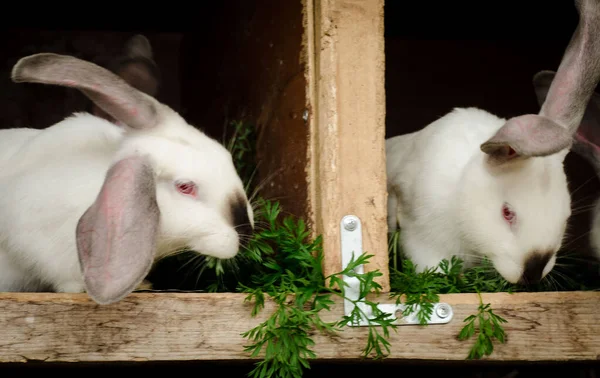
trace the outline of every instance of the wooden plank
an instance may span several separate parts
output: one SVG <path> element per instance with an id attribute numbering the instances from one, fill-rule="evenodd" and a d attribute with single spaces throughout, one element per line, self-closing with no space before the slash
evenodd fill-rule
<path id="1" fill-rule="evenodd" d="M 310 180 L 312 217 L 315 233 L 323 235 L 325 257 L 324 268 L 326 275 L 338 272 L 341 268 L 339 223 L 344 215 L 353 214 L 361 219 L 363 227 L 363 247 L 365 251 L 376 256 L 364 267 L 368 271 L 378 269 L 384 274 L 377 281 L 385 291 L 389 291 L 388 272 L 386 206 L 387 201 L 385 159 L 385 110 L 383 0 L 324 0 L 308 2 L 315 19 L 307 24 L 315 29 L 312 37 L 307 37 L 308 47 L 313 49 L 313 57 L 309 59 L 309 90 L 312 106 Z"/>
<path id="2" fill-rule="evenodd" d="M 274 307 L 268 301 L 265 310 L 255 318 L 250 317 L 250 303 L 245 303 L 243 294 L 153 293 L 134 293 L 115 305 L 99 306 L 90 301 L 85 294 L 73 294 L 1 293 L 0 298 L 0 322 L 2 329 L 0 340 L 0 362 L 23 362 L 31 360 L 74 362 L 95 362 L 190 360 L 244 360 L 249 358 L 242 348 L 249 342 L 240 335 L 263 321 Z M 507 344 L 497 346 L 489 360 L 513 361 L 597 360 L 600 355 L 600 292 L 560 292 L 554 293 L 484 294 L 483 301 L 492 303 L 495 312 L 507 319 Z M 462 320 L 476 311 L 479 298 L 474 294 L 443 295 L 440 299 L 453 305 L 455 317 L 449 324 L 424 327 L 416 326 L 402 326 L 390 335 L 392 353 L 387 360 L 415 359 L 420 360 L 464 360 L 472 341 L 460 342 L 455 338 L 463 324 Z M 362 348 L 366 345 L 367 328 L 348 328 L 335 337 L 329 337 L 314 333 L 315 349 L 319 360 L 359 360 Z M 323 318 L 331 321 L 342 316 L 341 302 L 337 301 L 331 312 L 323 312 Z"/>

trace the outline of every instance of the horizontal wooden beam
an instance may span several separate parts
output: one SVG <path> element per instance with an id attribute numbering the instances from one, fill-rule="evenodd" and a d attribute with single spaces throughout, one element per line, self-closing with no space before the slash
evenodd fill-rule
<path id="1" fill-rule="evenodd" d="M 119 303 L 107 306 L 96 305 L 84 294 L 67 294 L 1 293 L 0 298 L 0 362 L 23 362 L 34 360 L 57 362 L 183 361 L 198 360 L 243 360 L 249 357 L 242 349 L 249 342 L 240 335 L 265 320 L 274 307 L 270 302 L 256 318 L 250 317 L 251 303 L 245 303 L 243 294 L 153 293 L 134 293 Z M 507 343 L 496 347 L 489 360 L 514 361 L 596 360 L 600 355 L 600 293 L 588 292 L 561 292 L 555 293 L 484 294 L 483 301 L 491 303 L 496 313 L 506 318 Z M 441 296 L 441 300 L 451 304 L 455 313 L 454 319 L 447 325 L 417 326 L 401 326 L 390 335 L 391 349 L 389 360 L 413 359 L 422 360 L 464 360 L 472 343 L 457 341 L 456 336 L 463 325 L 463 319 L 476 311 L 479 299 L 475 294 L 453 294 Z M 319 360 L 359 360 L 367 339 L 368 328 L 347 328 L 336 337 L 329 337 L 314 333 L 315 349 Z M 331 311 L 323 311 L 323 318 L 331 321 L 342 316 L 342 304 L 338 301 Z M 381 295 L 378 300 L 384 302 L 388 299 Z"/>

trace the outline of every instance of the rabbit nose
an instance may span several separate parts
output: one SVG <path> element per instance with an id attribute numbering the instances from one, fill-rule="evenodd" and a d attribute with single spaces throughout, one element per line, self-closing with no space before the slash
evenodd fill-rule
<path id="1" fill-rule="evenodd" d="M 552 253 L 540 252 L 534 252 L 529 256 L 525 262 L 525 268 L 522 277 L 517 284 L 525 286 L 538 284 L 541 281 L 543 272 L 551 257 Z"/>

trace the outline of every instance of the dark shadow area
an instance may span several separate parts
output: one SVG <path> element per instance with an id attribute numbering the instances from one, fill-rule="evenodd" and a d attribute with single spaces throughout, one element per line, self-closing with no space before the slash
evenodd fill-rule
<path id="1" fill-rule="evenodd" d="M 431 362 L 427 361 L 383 362 L 364 361 L 360 362 L 312 362 L 310 370 L 305 370 L 303 378 L 361 377 L 377 374 L 404 376 L 426 375 L 471 378 L 535 378 L 539 377 L 550 378 L 558 377 L 579 378 L 593 378 L 600 372 L 600 365 L 596 363 L 569 362 L 545 363 L 507 364 L 476 362 L 463 363 L 459 362 Z M 16 377 L 26 372 L 46 374 L 53 372 L 66 376 L 78 374 L 89 371 L 94 371 L 110 373 L 117 372 L 134 372 L 140 374 L 150 374 L 154 371 L 158 374 L 197 374 L 202 376 L 215 374 L 241 378 L 248 377 L 254 365 L 248 362 L 170 362 L 164 363 L 91 364 L 63 364 L 31 363 L 19 365 L 6 365 L 0 366 L 0 373 L 4 377 Z"/>

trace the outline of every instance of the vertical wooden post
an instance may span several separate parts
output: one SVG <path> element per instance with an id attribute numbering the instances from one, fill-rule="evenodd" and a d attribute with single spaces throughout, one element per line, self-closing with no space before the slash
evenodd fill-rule
<path id="1" fill-rule="evenodd" d="M 325 276 L 341 270 L 340 241 L 339 223 L 344 215 L 351 214 L 358 216 L 362 220 L 364 252 L 375 255 L 365 267 L 366 271 L 378 270 L 384 274 L 377 281 L 385 291 L 389 291 L 389 273 L 388 268 L 386 206 L 387 201 L 385 159 L 385 73 L 383 0 L 305 0 L 307 36 L 304 43 L 308 53 L 308 99 L 311 111 L 309 169 L 311 218 L 315 232 L 323 235 L 325 259 L 324 266 Z"/>

